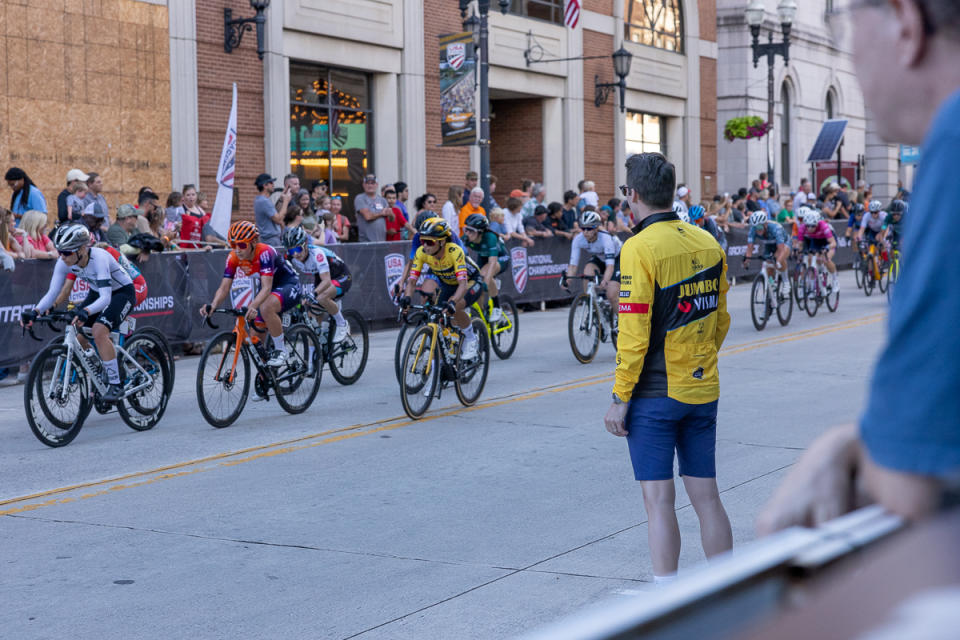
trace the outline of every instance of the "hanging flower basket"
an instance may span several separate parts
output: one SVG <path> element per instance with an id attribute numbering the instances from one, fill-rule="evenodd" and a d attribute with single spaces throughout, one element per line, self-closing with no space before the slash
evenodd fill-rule
<path id="1" fill-rule="evenodd" d="M 729 119 L 725 125 L 724 132 L 724 136 L 728 141 L 732 141 L 736 139 L 743 139 L 760 138 L 767 134 L 771 128 L 771 124 L 756 116 L 745 116 Z"/>

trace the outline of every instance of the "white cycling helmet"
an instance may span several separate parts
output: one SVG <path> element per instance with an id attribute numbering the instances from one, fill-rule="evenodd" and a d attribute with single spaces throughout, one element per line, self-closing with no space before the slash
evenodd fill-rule
<path id="1" fill-rule="evenodd" d="M 598 213 L 594 211 L 587 211 L 581 216 L 580 227 L 586 230 L 596 228 L 600 226 L 602 221 Z"/>
<path id="2" fill-rule="evenodd" d="M 682 203 L 678 202 L 674 202 L 673 208 L 673 212 L 679 217 L 682 222 L 690 223 L 691 221 L 689 216 Z"/>
<path id="3" fill-rule="evenodd" d="M 877 200 L 871 200 L 869 203 L 869 210 L 872 214 L 880 211 L 882 207 L 881 201 Z"/>
<path id="4" fill-rule="evenodd" d="M 759 226 L 768 223 L 768 216 L 765 210 L 759 210 L 752 213 L 749 218 L 749 224 L 752 226 Z"/>
<path id="5" fill-rule="evenodd" d="M 76 224 L 67 224 L 58 228 L 53 237 L 53 244 L 58 251 L 75 251 L 90 244 L 90 233 L 88 229 L 84 224 Z"/>
<path id="6" fill-rule="evenodd" d="M 817 210 L 813 209 L 808 209 L 806 213 L 803 217 L 804 224 L 808 226 L 815 226 L 819 224 L 822 218 L 821 214 Z"/>

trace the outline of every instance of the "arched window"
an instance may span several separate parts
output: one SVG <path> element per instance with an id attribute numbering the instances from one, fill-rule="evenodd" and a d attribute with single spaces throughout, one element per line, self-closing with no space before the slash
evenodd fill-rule
<path id="1" fill-rule="evenodd" d="M 683 53 L 683 22 L 679 0 L 625 0 L 625 38 L 631 42 Z"/>
<path id="2" fill-rule="evenodd" d="M 782 106 L 781 123 L 780 131 L 781 143 L 780 184 L 791 184 L 791 147 L 790 143 L 791 139 L 792 118 L 789 83 L 784 81 L 781 91 L 781 98 L 780 102 Z"/>
<path id="3" fill-rule="evenodd" d="M 825 105 L 826 119 L 832 119 L 838 116 L 837 109 L 837 101 L 836 94 L 833 88 L 830 88 L 827 93 Z"/>

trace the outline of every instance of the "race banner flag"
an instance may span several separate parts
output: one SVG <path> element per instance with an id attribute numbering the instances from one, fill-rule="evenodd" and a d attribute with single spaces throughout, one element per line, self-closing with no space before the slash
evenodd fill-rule
<path id="1" fill-rule="evenodd" d="M 226 239 L 231 219 L 233 200 L 236 154 L 237 130 L 237 86 L 234 82 L 233 89 L 232 105 L 223 147 L 218 167 L 217 176 L 218 189 L 209 225 L 218 233 Z"/>
<path id="2" fill-rule="evenodd" d="M 476 60 L 474 49 L 472 32 L 462 32 L 439 36 L 440 50 L 439 63 L 440 73 L 442 146 L 455 146 L 476 144 L 477 130 L 475 98 L 475 82 Z"/>
<path id="3" fill-rule="evenodd" d="M 578 23 L 581 9 L 579 0 L 566 0 L 564 18 L 564 22 L 566 26 L 572 29 L 576 27 Z"/>

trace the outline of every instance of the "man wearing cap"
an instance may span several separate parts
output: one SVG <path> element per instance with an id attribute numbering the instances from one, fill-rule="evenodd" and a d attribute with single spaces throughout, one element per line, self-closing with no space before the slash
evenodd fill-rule
<path id="1" fill-rule="evenodd" d="M 534 211 L 534 215 L 528 218 L 524 218 L 523 222 L 524 230 L 528 237 L 537 238 L 546 238 L 554 235 L 547 223 L 548 207 L 539 204 Z"/>
<path id="2" fill-rule="evenodd" d="M 255 184 L 260 194 L 255 198 L 254 205 L 255 223 L 260 233 L 260 241 L 273 247 L 281 246 L 281 237 L 283 229 L 283 216 L 286 211 L 278 212 L 269 197 L 273 190 L 275 180 L 269 173 L 261 173 L 255 180 Z"/>
<path id="3" fill-rule="evenodd" d="M 674 205 L 675 210 L 679 206 L 686 215 L 688 213 L 690 202 L 690 190 L 684 185 L 680 185 L 676 192 L 676 199 Z"/>
<path id="4" fill-rule="evenodd" d="M 135 231 L 137 220 L 137 210 L 133 205 L 127 204 L 118 206 L 116 222 L 110 226 L 107 232 L 107 241 L 113 246 L 118 248 L 122 245 L 127 243 L 131 235 Z"/>
<path id="5" fill-rule="evenodd" d="M 59 193 L 57 199 L 57 205 L 58 221 L 61 223 L 68 221 L 69 213 L 67 202 L 67 198 L 72 194 L 71 189 L 75 183 L 80 182 L 87 183 L 89 176 L 81 170 L 77 169 L 71 169 L 66 175 L 66 188 Z"/>
<path id="6" fill-rule="evenodd" d="M 364 176 L 363 186 L 364 192 L 355 196 L 354 205 L 357 217 L 358 238 L 359 242 L 386 242 L 386 219 L 393 220 L 394 215 L 386 200 L 378 194 L 378 182 L 376 176 L 372 174 Z"/>

